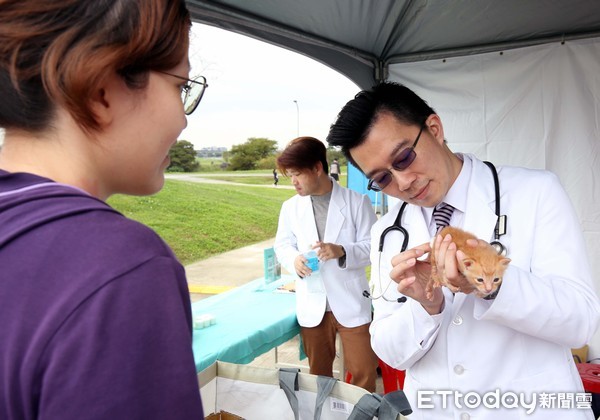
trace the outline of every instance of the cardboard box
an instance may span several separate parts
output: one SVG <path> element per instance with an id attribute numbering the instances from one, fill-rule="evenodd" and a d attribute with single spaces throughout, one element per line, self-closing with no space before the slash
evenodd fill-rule
<path id="1" fill-rule="evenodd" d="M 585 363 L 587 362 L 588 354 L 588 345 L 586 345 L 578 349 L 573 349 L 571 350 L 573 355 L 574 361 L 577 363 Z"/>

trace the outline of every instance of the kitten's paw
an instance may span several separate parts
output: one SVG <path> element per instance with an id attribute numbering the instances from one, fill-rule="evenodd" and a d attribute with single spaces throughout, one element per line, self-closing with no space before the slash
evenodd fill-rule
<path id="1" fill-rule="evenodd" d="M 457 293 L 461 291 L 460 287 L 457 287 L 450 284 L 447 284 L 447 286 L 450 290 L 453 293 Z"/>

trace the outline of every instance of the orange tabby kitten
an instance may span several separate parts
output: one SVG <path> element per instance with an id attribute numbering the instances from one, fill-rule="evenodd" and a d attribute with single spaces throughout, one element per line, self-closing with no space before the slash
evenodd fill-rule
<path id="1" fill-rule="evenodd" d="M 511 260 L 498 254 L 490 244 L 474 246 L 467 245 L 467 239 L 478 239 L 470 233 L 454 227 L 449 226 L 442 229 L 438 234 L 443 236 L 450 234 L 459 251 L 460 249 L 465 255 L 464 261 L 460 262 L 458 269 L 475 288 L 473 293 L 479 297 L 485 297 L 495 292 L 501 284 L 504 272 Z M 430 259 L 432 268 L 431 273 L 431 278 L 426 287 L 426 294 L 429 300 L 433 298 L 433 287 L 448 286 L 451 290 L 456 291 L 456 288 L 448 284 L 444 281 L 443 277 L 438 275 L 435 263 L 434 253 L 430 253 Z"/>

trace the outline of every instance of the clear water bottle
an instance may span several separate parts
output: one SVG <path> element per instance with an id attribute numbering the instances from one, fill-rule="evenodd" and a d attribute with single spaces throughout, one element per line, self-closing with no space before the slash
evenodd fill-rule
<path id="1" fill-rule="evenodd" d="M 308 291 L 311 293 L 319 293 L 324 292 L 324 288 L 323 281 L 321 277 L 320 268 L 320 262 L 318 258 L 317 254 L 315 250 L 311 250 L 303 254 L 307 261 L 305 265 L 312 270 L 311 274 L 303 279 L 306 281 Z"/>

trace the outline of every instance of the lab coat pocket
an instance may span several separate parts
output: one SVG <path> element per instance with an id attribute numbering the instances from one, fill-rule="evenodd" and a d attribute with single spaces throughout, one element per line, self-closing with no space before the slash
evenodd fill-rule
<path id="1" fill-rule="evenodd" d="M 522 392 L 530 397 L 534 393 L 538 393 L 565 392 L 565 386 L 569 386 L 564 381 L 565 376 L 563 370 L 567 367 L 559 366 L 551 366 L 553 367 L 532 375 L 515 379 L 512 383 L 512 387 L 511 391 L 519 393 Z"/>
<path id="2" fill-rule="evenodd" d="M 306 283 L 308 293 L 318 293 L 320 294 L 325 293 L 325 290 L 322 278 L 319 272 L 315 272 L 317 273 L 312 273 L 308 276 L 303 279 Z"/>
<path id="3" fill-rule="evenodd" d="M 572 409 L 563 405 L 569 401 L 560 401 L 561 395 L 566 397 L 569 392 L 573 392 L 574 388 L 565 380 L 564 370 L 569 368 L 566 365 L 562 366 L 559 365 L 530 376 L 518 378 L 512 382 L 511 389 L 503 390 L 505 394 L 509 392 L 519 396 L 519 409 L 515 411 L 519 419 L 525 420 L 554 418 L 569 419 L 577 419 L 586 417 L 582 411 L 575 408 L 575 403 L 574 399 L 571 401 L 573 405 Z M 576 396 L 571 394 L 573 398 Z"/>
<path id="4" fill-rule="evenodd" d="M 347 275 L 344 279 L 344 284 L 346 289 L 348 293 L 354 296 L 356 295 L 361 296 L 364 289 L 368 287 L 368 282 L 365 280 L 364 284 L 362 284 L 361 280 L 355 276 Z"/>

